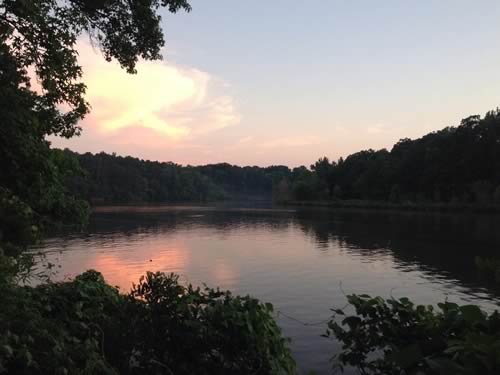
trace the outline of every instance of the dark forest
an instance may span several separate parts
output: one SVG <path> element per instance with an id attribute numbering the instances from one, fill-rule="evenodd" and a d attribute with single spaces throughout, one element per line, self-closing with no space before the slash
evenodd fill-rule
<path id="1" fill-rule="evenodd" d="M 196 166 L 183 166 L 170 162 L 156 162 L 104 153 L 94 154 L 88 153 L 80 154 L 64 149 L 65 154 L 77 160 L 81 167 L 81 173 L 68 179 L 70 193 L 94 203 L 140 203 L 203 202 L 221 200 L 275 200 L 279 201 L 354 200 L 381 201 L 395 203 L 425 203 L 476 204 L 487 205 L 500 203 L 500 110 L 489 111 L 484 117 L 475 115 L 463 119 L 458 126 L 448 127 L 414 140 L 406 138 L 399 141 L 389 150 L 363 150 L 332 162 L 324 156 L 309 167 L 301 166 L 292 169 L 286 166 L 274 166 L 264 167 L 250 166 L 242 167 L 225 163 Z"/>

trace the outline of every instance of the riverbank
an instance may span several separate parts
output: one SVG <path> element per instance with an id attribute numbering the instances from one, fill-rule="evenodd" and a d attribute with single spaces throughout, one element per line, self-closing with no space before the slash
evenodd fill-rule
<path id="1" fill-rule="evenodd" d="M 279 203 L 284 206 L 305 207 L 343 208 L 356 208 L 363 209 L 386 210 L 413 211 L 430 212 L 483 213 L 500 213 L 500 205 L 461 204 L 453 203 L 417 203 L 411 202 L 399 203 L 395 203 L 383 201 L 357 200 L 321 200 L 311 201 L 290 200 Z"/>
<path id="2" fill-rule="evenodd" d="M 123 205 L 108 205 L 92 206 L 92 213 L 119 213 L 124 212 L 147 213 L 155 213 L 179 211 L 207 212 L 222 211 L 226 212 L 265 213 L 292 213 L 296 211 L 294 209 L 281 207 L 279 208 L 274 207 L 270 204 L 264 207 L 245 206 L 236 204 L 228 205 L 221 205 L 216 202 L 210 203 L 210 202 L 203 205 L 175 204 L 141 205 L 137 204 Z"/>

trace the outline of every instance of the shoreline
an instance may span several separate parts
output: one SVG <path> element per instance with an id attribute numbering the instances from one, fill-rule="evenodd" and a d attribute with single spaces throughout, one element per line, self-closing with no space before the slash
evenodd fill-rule
<path id="1" fill-rule="evenodd" d="M 323 200 L 317 201 L 307 201 L 290 200 L 279 202 L 279 205 L 294 207 L 313 207 L 351 209 L 389 210 L 394 211 L 430 212 L 455 213 L 478 213 L 495 214 L 500 213 L 500 205 L 459 204 L 443 203 L 415 203 L 411 202 L 405 203 L 395 203 L 380 201 L 356 200 L 345 200 L 327 201 Z"/>
<path id="2" fill-rule="evenodd" d="M 411 202 L 403 203 L 394 203 L 382 201 L 356 200 L 314 200 L 308 201 L 292 200 L 273 202 L 269 201 L 266 205 L 259 202 L 255 205 L 248 201 L 229 201 L 185 202 L 162 202 L 154 203 L 150 202 L 146 203 L 139 202 L 121 203 L 104 203 L 91 205 L 91 211 L 97 213 L 130 211 L 141 212 L 157 212 L 175 210 L 183 211 L 186 210 L 215 211 L 219 210 L 238 211 L 249 211 L 262 212 L 273 211 L 292 212 L 296 209 L 307 208 L 340 209 L 356 209 L 380 211 L 454 213 L 495 214 L 500 214 L 500 205 L 461 204 L 443 203 L 415 203 Z"/>

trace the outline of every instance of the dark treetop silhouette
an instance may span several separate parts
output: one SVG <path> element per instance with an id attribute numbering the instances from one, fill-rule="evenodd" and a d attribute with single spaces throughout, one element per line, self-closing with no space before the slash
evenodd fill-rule
<path id="1" fill-rule="evenodd" d="M 393 202 L 472 204 L 489 205 L 500 202 L 500 112 L 496 110 L 487 113 L 484 117 L 471 116 L 461 121 L 460 126 L 447 128 L 426 135 L 416 140 L 402 139 L 389 150 L 364 150 L 332 162 L 325 157 L 320 159 L 309 169 L 303 166 L 291 169 L 285 166 L 257 167 L 239 167 L 225 163 L 200 166 L 182 166 L 172 163 L 161 163 L 101 153 L 93 155 L 89 153 L 81 155 L 65 150 L 66 155 L 75 157 L 86 173 L 68 180 L 70 191 L 81 198 L 97 202 L 165 202 L 252 198 L 305 201 L 310 200 L 368 200 Z"/>

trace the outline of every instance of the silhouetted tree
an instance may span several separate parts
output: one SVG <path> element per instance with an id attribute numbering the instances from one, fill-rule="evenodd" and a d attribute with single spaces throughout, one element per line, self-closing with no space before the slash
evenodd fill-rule
<path id="1" fill-rule="evenodd" d="M 473 203 L 488 204 L 498 200 L 495 188 L 500 185 L 500 110 L 489 111 L 483 118 L 477 115 L 467 117 L 456 127 L 448 127 L 440 131 L 433 132 L 415 140 L 405 138 L 396 143 L 390 151 L 384 149 L 376 151 L 371 149 L 358 152 L 332 163 L 326 158 L 321 158 L 311 166 L 313 175 L 307 179 L 314 192 L 309 199 L 324 199 L 324 192 L 327 188 L 329 197 L 348 199 L 386 200 L 394 201 Z M 303 181 L 295 180 L 296 190 L 304 198 Z M 318 186 L 314 187 L 314 175 L 318 182 Z"/>
<path id="2" fill-rule="evenodd" d="M 190 7 L 186 0 L 161 0 L 133 1 L 110 0 L 102 1 L 66 0 L 49 0 L 27 1 L 4 0 L 0 2 L 0 116 L 2 123 L 0 127 L 0 218 L 0 258 L 3 253 L 11 253 L 17 244 L 24 244 L 28 232 L 36 232 L 36 227 L 45 221 L 81 221 L 85 216 L 85 203 L 74 200 L 67 192 L 63 181 L 77 166 L 73 161 L 65 161 L 63 153 L 52 151 L 46 137 L 51 135 L 69 138 L 80 133 L 78 123 L 90 110 L 84 97 L 85 85 L 81 82 L 82 70 L 78 63 L 76 45 L 78 38 L 86 33 L 102 51 L 106 60 L 116 59 L 129 73 L 134 73 L 137 59 L 160 59 L 159 52 L 164 43 L 160 23 L 159 8 L 164 7 L 174 13 L 182 9 L 190 11 Z M 31 85 L 29 70 L 41 87 L 35 90 Z"/>

